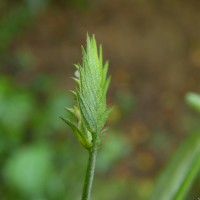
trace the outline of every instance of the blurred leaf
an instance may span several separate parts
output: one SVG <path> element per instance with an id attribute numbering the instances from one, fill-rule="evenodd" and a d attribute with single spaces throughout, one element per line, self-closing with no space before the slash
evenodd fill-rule
<path id="1" fill-rule="evenodd" d="M 0 77 L 0 131 L 2 131 L 5 135 L 9 135 L 14 137 L 15 138 L 20 136 L 18 135 L 23 135 L 24 131 L 23 130 L 25 125 L 30 119 L 34 110 L 35 105 L 34 98 L 31 93 L 27 90 L 19 87 L 16 87 L 9 79 Z"/>
<path id="2" fill-rule="evenodd" d="M 15 132 L 22 128 L 23 125 L 24 127 L 24 123 L 26 123 L 29 118 L 29 116 L 31 116 L 33 102 L 32 101 L 32 97 L 27 93 L 18 93 L 20 94 L 15 94 L 7 98 L 7 101 L 5 105 L 6 106 L 5 109 L 4 116 L 3 114 L 2 120 L 7 127 L 8 127 L 12 124 L 13 125 L 9 128 L 12 130 L 15 130 Z"/>
<path id="3" fill-rule="evenodd" d="M 186 195 L 194 179 L 198 173 L 200 169 L 200 129 L 199 131 L 193 134 L 188 138 L 186 140 L 180 147 L 175 154 L 171 161 L 161 175 L 158 180 L 154 191 L 153 192 L 151 200 L 183 200 Z"/>
<path id="4" fill-rule="evenodd" d="M 33 195 L 33 196 L 41 193 L 44 189 L 45 188 L 51 174 L 52 166 L 52 152 L 50 148 L 43 144 L 42 146 L 40 145 L 25 146 L 15 151 L 12 156 L 8 159 L 4 167 L 4 176 L 8 184 L 19 190 L 19 191 L 28 195 Z"/>
<path id="5" fill-rule="evenodd" d="M 187 93 L 185 97 L 187 104 L 192 107 L 195 111 L 200 112 L 200 95 L 195 93 L 189 92 L 191 93 Z"/>
<path id="6" fill-rule="evenodd" d="M 34 128 L 34 132 L 40 135 L 44 135 L 45 133 L 49 134 L 53 133 L 54 134 L 59 130 L 66 126 L 65 125 L 60 119 L 60 116 L 66 116 L 66 113 L 64 109 L 63 109 L 67 104 L 67 106 L 71 106 L 72 102 L 72 98 L 69 94 L 68 96 L 63 92 L 58 91 L 50 95 L 49 95 L 44 107 L 41 108 L 40 113 L 36 113 L 35 117 Z"/>
<path id="7" fill-rule="evenodd" d="M 64 126 L 63 122 L 62 124 L 59 117 L 65 115 L 66 113 L 64 109 L 63 109 L 66 105 L 71 106 L 72 104 L 72 97 L 68 95 L 68 96 L 63 92 L 58 92 L 49 97 L 49 101 L 47 103 L 47 110 L 48 122 L 54 130 L 58 130 L 60 127 L 64 127 Z"/>

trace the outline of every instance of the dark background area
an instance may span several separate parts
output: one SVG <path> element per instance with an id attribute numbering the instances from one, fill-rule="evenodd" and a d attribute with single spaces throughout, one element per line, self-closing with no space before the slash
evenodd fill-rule
<path id="1" fill-rule="evenodd" d="M 184 139 L 194 130 L 199 127 L 199 116 L 186 105 L 184 99 L 186 93 L 191 91 L 200 93 L 200 2 L 196 0 L 187 1 L 157 0 L 94 0 L 33 0 L 15 1 L 0 0 L 0 200 L 47 200 L 80 199 L 87 159 L 87 153 L 79 144 L 71 131 L 58 117 L 68 115 L 63 108 L 73 104 L 73 97 L 67 92 L 76 86 L 71 78 L 75 70 L 73 64 L 81 62 L 81 45 L 85 45 L 86 33 L 95 34 L 98 43 L 103 45 L 104 60 L 108 59 L 110 64 L 109 73 L 112 77 L 111 83 L 108 93 L 108 106 L 114 106 L 114 110 L 108 121 L 109 130 L 103 141 L 99 154 L 93 192 L 94 200 L 148 199 L 154 185 L 156 178 Z M 200 182 L 198 178 L 195 182 L 187 199 L 198 199 Z"/>

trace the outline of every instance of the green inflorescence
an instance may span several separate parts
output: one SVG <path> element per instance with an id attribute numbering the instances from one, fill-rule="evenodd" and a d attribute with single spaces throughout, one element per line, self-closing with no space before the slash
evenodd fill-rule
<path id="1" fill-rule="evenodd" d="M 107 108 L 106 99 L 106 95 L 107 91 L 110 81 L 110 77 L 107 78 L 108 62 L 103 64 L 102 49 L 101 45 L 98 52 L 96 41 L 94 35 L 90 38 L 87 34 L 87 44 L 86 51 L 82 46 L 82 64 L 76 64 L 75 66 L 77 70 L 75 73 L 75 77 L 73 78 L 77 84 L 75 91 L 71 91 L 75 97 L 76 101 L 76 105 L 72 108 L 66 108 L 67 111 L 73 115 L 74 119 L 73 121 L 68 119 L 62 118 L 72 129 L 78 139 L 84 147 L 88 149 L 92 147 L 94 143 L 99 139 L 99 136 L 103 130 L 107 119 L 111 111 L 112 110 Z"/>

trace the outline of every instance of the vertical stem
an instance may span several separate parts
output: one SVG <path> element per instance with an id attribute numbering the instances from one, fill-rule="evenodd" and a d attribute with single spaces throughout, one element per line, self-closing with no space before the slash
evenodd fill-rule
<path id="1" fill-rule="evenodd" d="M 82 196 L 82 200 L 90 200 L 90 196 L 92 187 L 93 179 L 94 175 L 95 167 L 97 152 L 97 145 L 95 142 L 93 146 L 89 151 L 89 156 L 87 169 L 85 179 L 83 190 Z"/>

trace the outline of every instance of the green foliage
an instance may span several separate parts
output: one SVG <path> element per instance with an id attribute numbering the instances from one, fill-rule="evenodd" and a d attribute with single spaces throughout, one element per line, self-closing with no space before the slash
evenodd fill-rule
<path id="1" fill-rule="evenodd" d="M 12 82 L 7 78 L 3 77 L 5 78 L 0 77 L 0 131 L 1 135 L 4 139 L 1 138 L 0 143 L 2 150 L 10 145 L 11 145 L 19 143 L 23 137 L 25 133 L 24 124 L 26 124 L 30 121 L 34 111 L 35 107 L 35 100 L 32 94 L 27 90 L 23 90 L 23 89 L 19 87 L 15 87 Z M 6 145 L 7 142 L 9 145 Z"/>
<path id="2" fill-rule="evenodd" d="M 6 180 L 7 184 L 11 185 L 12 187 L 16 188 L 26 195 L 31 195 L 33 196 L 42 193 L 48 182 L 51 174 L 52 168 L 52 153 L 51 149 L 43 144 L 42 146 L 38 145 L 26 146 L 19 149 L 8 159 L 5 165 L 4 172 L 4 176 Z"/>
<path id="3" fill-rule="evenodd" d="M 76 156 L 77 147 L 72 140 L 68 140 L 68 145 L 66 145 L 66 128 L 64 124 L 60 122 L 59 116 L 64 114 L 63 107 L 67 104 L 69 107 L 72 103 L 72 98 L 66 95 L 63 90 L 53 89 L 53 80 L 48 77 L 40 75 L 40 77 L 35 79 L 32 84 L 25 87 L 8 77 L 4 77 L 0 76 L 0 164 L 0 175 L 2 178 L 0 193 L 0 199 L 19 200 L 32 199 L 34 195 L 41 193 L 42 197 L 50 200 L 61 199 L 76 199 L 77 193 L 70 193 L 73 189 L 71 184 L 76 185 L 80 171 L 80 166 L 85 162 L 80 162 L 77 156 L 77 160 L 71 154 L 72 150 Z M 52 163 L 52 156 L 56 154 L 57 161 Z M 73 163 L 70 165 L 72 158 L 78 167 L 74 167 Z M 70 174 L 73 174 L 70 184 L 68 181 Z M 52 144 L 50 149 L 47 143 Z M 31 168 L 33 165 L 34 169 Z"/>
<path id="4" fill-rule="evenodd" d="M 94 35 L 91 39 L 87 34 L 87 49 L 82 48 L 82 54 L 83 58 L 82 61 L 82 65 L 79 64 L 75 65 L 77 69 L 76 74 L 75 72 L 76 77 L 74 79 L 77 84 L 77 87 L 76 91 L 72 91 L 77 101 L 77 105 L 72 108 L 67 108 L 67 111 L 74 116 L 74 122 L 67 119 L 63 119 L 72 129 L 83 146 L 87 148 L 90 148 L 96 140 L 101 132 L 104 126 L 111 109 L 107 109 L 106 104 L 106 96 L 107 90 L 110 82 L 110 78 L 111 77 L 107 78 L 108 62 L 104 65 L 103 64 L 102 50 L 101 45 L 98 52 L 96 43 Z"/>
<path id="5" fill-rule="evenodd" d="M 187 103 L 189 104 L 187 105 L 190 105 L 195 111 L 200 112 L 200 95 L 195 93 L 190 92 L 190 93 L 187 94 L 185 98 Z"/>
<path id="6" fill-rule="evenodd" d="M 153 200 L 157 199 L 162 200 L 180 200 L 184 199 L 189 189 L 192 184 L 194 179 L 198 173 L 200 169 L 200 130 L 193 134 L 183 143 L 175 154 L 171 161 L 159 178 L 151 199 Z"/>

